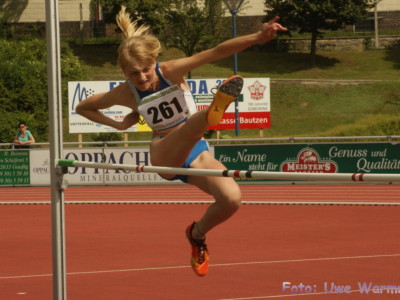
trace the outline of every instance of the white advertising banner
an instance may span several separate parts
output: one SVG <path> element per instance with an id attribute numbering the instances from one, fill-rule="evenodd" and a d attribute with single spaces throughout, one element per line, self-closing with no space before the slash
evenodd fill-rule
<path id="1" fill-rule="evenodd" d="M 50 153 L 49 149 L 29 149 L 30 157 L 30 171 L 31 177 L 30 183 L 35 186 L 38 185 L 50 185 Z"/>
<path id="2" fill-rule="evenodd" d="M 238 99 L 240 129 L 246 129 L 256 128 L 261 129 L 270 127 L 270 83 L 269 78 L 244 78 L 244 85 L 241 94 Z M 75 110 L 76 105 L 90 96 L 100 93 L 108 91 L 124 82 L 122 81 L 82 81 L 78 82 L 68 82 L 68 88 L 69 110 L 69 133 L 88 133 L 111 132 L 117 132 L 116 129 L 93 122 L 77 114 Z M 221 85 L 224 79 L 191 79 L 187 81 L 195 100 L 198 110 L 206 109 L 211 103 L 217 87 Z M 235 128 L 235 105 L 231 104 L 228 108 L 220 124 L 209 128 L 218 130 Z M 121 106 L 114 106 L 108 109 L 102 110 L 103 113 L 117 121 L 121 121 L 125 115 L 131 112 L 129 108 Z M 126 130 L 127 132 L 144 131 L 151 131 L 142 118 L 139 123 Z"/>
<path id="3" fill-rule="evenodd" d="M 69 118 L 69 133 L 94 133 L 115 132 L 119 132 L 117 129 L 97 123 L 91 121 L 76 113 L 75 108 L 80 102 L 95 94 L 106 92 L 123 83 L 123 81 L 81 81 L 79 82 L 68 82 Z M 101 110 L 102 113 L 117 121 L 121 121 L 125 116 L 131 112 L 131 109 L 123 106 L 116 105 L 107 109 Z M 139 123 L 124 131 L 126 132 L 150 131 L 150 128 L 143 122 L 139 122 Z"/>
<path id="4" fill-rule="evenodd" d="M 90 168 L 68 168 L 68 174 L 64 175 L 64 179 L 71 185 L 132 185 L 155 184 L 166 184 L 171 185 L 182 183 L 179 181 L 169 181 L 164 179 L 159 175 L 155 173 L 138 173 L 131 171 L 109 170 Z M 64 159 L 76 160 L 90 162 L 101 162 L 114 164 L 137 165 L 150 165 L 150 155 L 148 147 L 133 147 L 103 148 L 97 147 L 95 148 L 64 148 Z M 50 185 L 50 153 L 49 149 L 29 149 L 29 158 L 30 185 L 35 186 L 46 186 Z M 211 154 L 214 154 L 214 148 L 210 147 Z"/>
<path id="5" fill-rule="evenodd" d="M 136 173 L 131 171 L 109 170 L 90 168 L 68 168 L 68 174 L 65 175 L 65 179 L 72 185 L 100 185 L 105 184 L 109 185 L 132 184 L 157 183 L 167 181 L 157 174 L 153 173 Z M 114 164 L 137 165 L 150 165 L 150 156 L 148 147 L 132 147 L 130 148 L 100 148 L 64 149 L 64 158 L 88 162 L 101 162 Z"/>

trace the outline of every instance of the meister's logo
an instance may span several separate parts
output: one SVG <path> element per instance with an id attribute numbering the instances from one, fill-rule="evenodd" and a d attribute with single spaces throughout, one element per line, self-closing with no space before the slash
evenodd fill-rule
<path id="1" fill-rule="evenodd" d="M 304 148 L 298 153 L 297 158 L 292 160 L 288 159 L 281 164 L 281 172 L 295 172 L 318 173 L 334 173 L 338 172 L 338 168 L 337 164 L 333 161 L 325 159 L 320 159 L 319 155 L 317 151 L 311 148 Z"/>
<path id="2" fill-rule="evenodd" d="M 259 100 L 264 98 L 264 92 L 266 88 L 266 86 L 262 85 L 259 81 L 255 81 L 253 85 L 249 86 L 248 88 L 250 91 L 251 95 L 251 99 L 255 100 Z"/>

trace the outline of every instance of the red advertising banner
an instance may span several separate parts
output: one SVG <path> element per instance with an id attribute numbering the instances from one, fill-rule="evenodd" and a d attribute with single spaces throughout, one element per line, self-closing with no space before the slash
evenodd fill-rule
<path id="1" fill-rule="evenodd" d="M 270 128 L 270 112 L 239 112 L 239 120 L 241 129 L 257 129 Z M 222 120 L 219 125 L 215 126 L 211 126 L 210 129 L 218 130 L 229 129 L 235 129 L 235 113 L 225 113 Z"/>

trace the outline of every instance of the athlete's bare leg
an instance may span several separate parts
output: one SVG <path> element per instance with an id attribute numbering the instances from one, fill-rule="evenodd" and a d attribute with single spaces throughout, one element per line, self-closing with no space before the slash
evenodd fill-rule
<path id="1" fill-rule="evenodd" d="M 230 217 L 237 211 L 240 206 L 241 198 L 241 194 L 240 189 L 237 183 L 233 178 L 225 177 L 190 176 L 189 175 L 188 183 L 196 186 L 207 193 L 215 197 L 215 202 L 209 206 L 202 218 L 198 221 L 195 228 L 199 232 L 193 232 L 194 238 L 200 238 L 217 225 L 228 219 Z M 213 158 L 209 151 L 204 151 L 190 166 L 194 168 L 209 169 L 226 169 L 223 164 Z"/>

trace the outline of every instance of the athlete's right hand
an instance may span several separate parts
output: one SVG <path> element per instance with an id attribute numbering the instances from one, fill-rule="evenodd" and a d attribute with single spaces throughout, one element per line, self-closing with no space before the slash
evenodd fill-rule
<path id="1" fill-rule="evenodd" d="M 282 24 L 277 23 L 280 18 L 277 16 L 268 22 L 263 24 L 262 29 L 259 33 L 259 43 L 264 43 L 269 41 L 275 38 L 278 31 L 285 31 L 289 30 L 281 25 Z"/>

